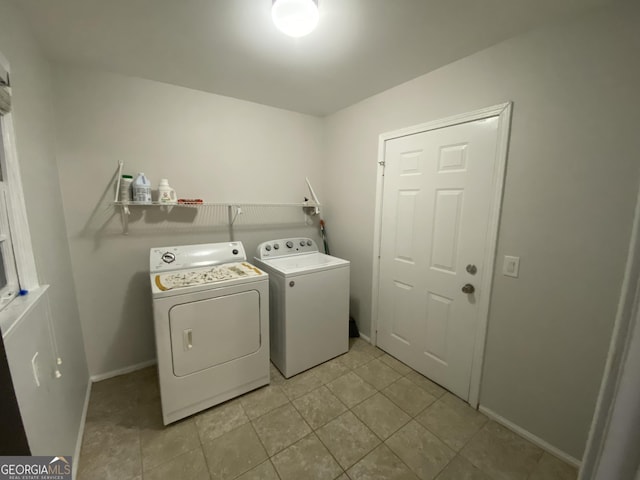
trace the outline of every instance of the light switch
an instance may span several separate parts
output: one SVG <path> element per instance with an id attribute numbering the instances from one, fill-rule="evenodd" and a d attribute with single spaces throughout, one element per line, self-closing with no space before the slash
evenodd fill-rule
<path id="1" fill-rule="evenodd" d="M 505 276 L 509 276 L 517 278 L 519 273 L 519 267 L 520 257 L 510 256 L 505 256 L 503 266 L 503 273 Z"/>

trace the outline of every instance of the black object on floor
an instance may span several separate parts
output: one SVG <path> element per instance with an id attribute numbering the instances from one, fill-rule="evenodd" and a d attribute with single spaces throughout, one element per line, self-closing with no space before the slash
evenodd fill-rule
<path id="1" fill-rule="evenodd" d="M 349 319 L 349 337 L 351 338 L 355 338 L 360 337 L 360 336 L 357 325 L 355 321 L 351 316 Z"/>

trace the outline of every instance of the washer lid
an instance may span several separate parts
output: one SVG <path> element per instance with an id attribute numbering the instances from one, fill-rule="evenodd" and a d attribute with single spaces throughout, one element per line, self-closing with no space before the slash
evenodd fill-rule
<path id="1" fill-rule="evenodd" d="M 286 275 L 295 275 L 320 270 L 348 266 L 350 262 L 346 260 L 321 253 L 311 253 L 262 260 L 264 265 L 272 268 Z"/>

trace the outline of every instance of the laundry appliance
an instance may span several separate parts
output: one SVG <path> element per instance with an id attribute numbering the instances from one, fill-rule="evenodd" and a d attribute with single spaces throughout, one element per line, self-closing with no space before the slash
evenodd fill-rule
<path id="1" fill-rule="evenodd" d="M 241 242 L 219 243 L 151 248 L 150 253 L 150 270 L 158 367 L 163 419 L 165 425 L 269 383 L 269 311 L 268 274 L 246 262 L 245 250 Z"/>
<path id="2" fill-rule="evenodd" d="M 350 261 L 320 253 L 316 243 L 308 238 L 290 238 L 264 242 L 258 246 L 254 263 L 269 274 L 270 292 L 270 340 L 271 360 L 286 378 L 293 376 L 348 351 L 349 325 L 349 289 Z"/>

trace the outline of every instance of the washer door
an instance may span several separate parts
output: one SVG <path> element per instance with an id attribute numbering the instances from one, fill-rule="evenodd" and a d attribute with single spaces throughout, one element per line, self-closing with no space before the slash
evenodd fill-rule
<path id="1" fill-rule="evenodd" d="M 169 318 L 174 376 L 185 376 L 256 352 L 260 347 L 260 322 L 259 293 L 253 290 L 174 306 L 169 310 Z"/>

